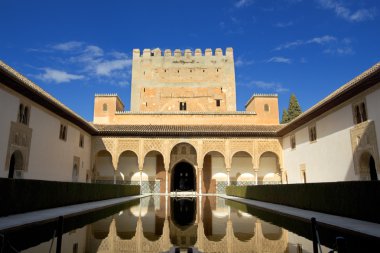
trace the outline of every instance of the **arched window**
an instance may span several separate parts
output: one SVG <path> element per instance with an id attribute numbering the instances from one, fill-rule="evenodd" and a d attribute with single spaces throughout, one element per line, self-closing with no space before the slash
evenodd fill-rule
<path id="1" fill-rule="evenodd" d="M 103 111 L 107 111 L 108 109 L 108 107 L 106 103 L 104 103 L 103 106 Z"/>
<path id="2" fill-rule="evenodd" d="M 270 109 L 268 104 L 265 104 L 264 106 L 264 110 L 265 112 L 269 112 L 269 108 Z"/>

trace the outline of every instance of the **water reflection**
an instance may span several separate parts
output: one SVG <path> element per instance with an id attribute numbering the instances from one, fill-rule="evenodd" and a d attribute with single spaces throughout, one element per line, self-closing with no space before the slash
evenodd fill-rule
<path id="1" fill-rule="evenodd" d="M 165 196 L 153 196 L 140 199 L 140 204 L 126 209 L 104 219 L 99 220 L 78 230 L 64 234 L 63 241 L 65 249 L 71 249 L 66 252 L 173 252 L 173 246 L 185 249 L 192 247 L 197 249 L 201 252 L 296 252 L 298 245 L 294 243 L 290 243 L 289 239 L 300 240 L 290 232 L 277 226 L 261 220 L 252 215 L 226 205 L 224 199 L 215 197 L 179 198 L 172 198 Z M 51 242 L 45 242 L 24 252 L 43 252 L 38 250 L 49 248 Z M 78 233 L 76 240 L 69 239 Z M 305 248 L 303 252 L 308 252 Z"/>
<path id="2" fill-rule="evenodd" d="M 174 198 L 159 196 L 141 199 L 139 206 L 133 207 L 111 217 L 96 222 L 88 226 L 92 232 L 87 239 L 87 252 L 169 252 L 171 247 L 187 248 L 194 247 L 203 252 L 263 252 L 265 247 L 270 252 L 287 252 L 288 240 L 287 232 L 281 228 L 258 219 L 251 215 L 225 205 L 224 199 L 215 197 L 189 198 Z M 108 234 L 107 238 L 99 237 Z"/>

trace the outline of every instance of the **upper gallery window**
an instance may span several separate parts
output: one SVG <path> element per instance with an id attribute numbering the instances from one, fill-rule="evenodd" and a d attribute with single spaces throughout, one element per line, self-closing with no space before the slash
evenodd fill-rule
<path id="1" fill-rule="evenodd" d="M 355 124 L 358 124 L 362 122 L 367 121 L 368 117 L 367 116 L 366 106 L 365 102 L 361 102 L 354 105 L 353 106 L 354 120 Z"/>
<path id="2" fill-rule="evenodd" d="M 61 124 L 60 127 L 59 139 L 66 141 L 67 139 L 67 126 L 63 124 Z"/>
<path id="3" fill-rule="evenodd" d="M 293 136 L 290 136 L 290 143 L 291 149 L 295 149 L 296 147 L 296 142 L 295 135 L 291 135 Z"/>
<path id="4" fill-rule="evenodd" d="M 309 129 L 309 141 L 312 142 L 316 141 L 317 139 L 317 134 L 316 125 L 312 125 L 314 126 L 310 126 Z"/>
<path id="5" fill-rule="evenodd" d="M 80 134 L 79 143 L 79 147 L 83 148 L 84 146 L 84 135 L 82 134 Z"/>
<path id="6" fill-rule="evenodd" d="M 19 105 L 18 118 L 18 122 L 23 124 L 28 125 L 29 121 L 29 117 L 30 111 L 29 107 L 22 104 Z"/>

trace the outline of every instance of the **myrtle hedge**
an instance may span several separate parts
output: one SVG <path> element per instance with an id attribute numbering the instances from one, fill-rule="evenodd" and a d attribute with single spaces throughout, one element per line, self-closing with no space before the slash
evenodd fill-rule
<path id="1" fill-rule="evenodd" d="M 43 209 L 95 201 L 135 195 L 140 195 L 140 187 L 137 185 L 127 185 L 99 184 L 78 183 L 35 180 L 14 179 L 0 178 L 0 216 L 4 216 L 12 214 L 26 212 Z"/>
<path id="2" fill-rule="evenodd" d="M 380 181 L 349 181 L 347 182 L 313 183 L 301 184 L 269 185 L 247 186 L 229 186 L 226 190 L 227 195 L 267 202 L 285 205 L 303 209 L 310 210 L 342 216 L 363 220 L 380 223 L 380 206 L 378 202 L 380 198 Z"/>

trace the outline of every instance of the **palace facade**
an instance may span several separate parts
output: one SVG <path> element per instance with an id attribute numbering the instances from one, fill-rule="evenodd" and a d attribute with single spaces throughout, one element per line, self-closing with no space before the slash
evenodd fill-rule
<path id="1" fill-rule="evenodd" d="M 201 194 L 210 193 L 223 193 L 228 185 L 297 183 L 377 179 L 379 170 L 380 115 L 377 110 L 380 106 L 380 64 L 375 65 L 350 81 L 286 125 L 279 124 L 278 94 L 253 94 L 245 106 L 246 111 L 236 111 L 235 72 L 232 47 L 224 52 L 220 49 L 210 50 L 165 51 L 144 49 L 142 53 L 137 48 L 133 52 L 131 95 L 131 110 L 127 111 L 117 94 L 95 94 L 93 122 L 88 122 L 5 63 L 0 62 L 0 105 L 1 111 L 0 134 L 0 177 L 89 182 L 136 184 L 142 185 L 142 192 L 165 193 L 176 191 L 193 191 Z"/>

